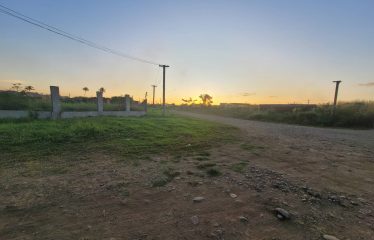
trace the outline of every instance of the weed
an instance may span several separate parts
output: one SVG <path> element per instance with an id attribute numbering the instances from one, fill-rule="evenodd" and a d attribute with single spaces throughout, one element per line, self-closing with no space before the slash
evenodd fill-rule
<path id="1" fill-rule="evenodd" d="M 217 168 L 210 168 L 206 170 L 206 172 L 208 175 L 209 176 L 213 177 L 218 176 L 222 174 Z"/>
<path id="2" fill-rule="evenodd" d="M 163 174 L 158 175 L 151 180 L 151 183 L 152 187 L 161 187 L 165 185 L 171 181 L 176 177 L 180 175 L 180 172 L 175 170 L 171 167 L 167 167 L 160 171 Z"/>
<path id="3" fill-rule="evenodd" d="M 151 183 L 152 187 L 161 187 L 165 185 L 171 181 L 173 179 L 171 178 L 170 178 L 164 175 L 159 175 L 161 176 L 158 176 L 153 179 L 152 179 Z"/>

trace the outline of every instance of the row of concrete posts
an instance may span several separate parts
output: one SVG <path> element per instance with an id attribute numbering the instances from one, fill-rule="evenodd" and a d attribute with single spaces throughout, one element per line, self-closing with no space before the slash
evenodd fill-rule
<path id="1" fill-rule="evenodd" d="M 50 86 L 51 99 L 52 103 L 52 118 L 55 119 L 59 118 L 61 114 L 61 104 L 59 91 L 59 87 L 57 86 Z M 96 92 L 97 100 L 97 111 L 99 115 L 103 113 L 104 109 L 103 92 L 99 91 Z M 131 109 L 131 99 L 130 97 L 127 93 L 125 96 L 125 111 L 130 113 Z M 147 104 L 145 99 L 145 106 L 144 104 L 145 112 L 147 109 Z"/>

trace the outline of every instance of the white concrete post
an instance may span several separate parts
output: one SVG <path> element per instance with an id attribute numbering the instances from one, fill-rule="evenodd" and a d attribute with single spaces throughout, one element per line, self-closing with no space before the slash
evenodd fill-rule
<path id="1" fill-rule="evenodd" d="M 131 104 L 130 101 L 130 97 L 127 93 L 125 96 L 125 110 L 129 112 L 131 110 L 130 108 Z"/>
<path id="2" fill-rule="evenodd" d="M 103 92 L 99 91 L 96 92 L 97 98 L 97 110 L 100 115 L 103 111 Z"/>
<path id="3" fill-rule="evenodd" d="M 52 119 L 56 119 L 60 117 L 61 109 L 60 97 L 59 92 L 59 87 L 57 86 L 50 86 L 51 99 L 52 105 L 52 113 L 51 115 Z"/>
<path id="4" fill-rule="evenodd" d="M 147 99 L 145 99 L 143 103 L 144 105 L 144 111 L 147 112 Z"/>

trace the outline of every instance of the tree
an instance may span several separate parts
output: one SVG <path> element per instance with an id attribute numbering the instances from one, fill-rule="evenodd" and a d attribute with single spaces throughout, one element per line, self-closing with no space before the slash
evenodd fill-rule
<path id="1" fill-rule="evenodd" d="M 13 89 L 17 92 L 19 92 L 20 89 L 22 84 L 20 83 L 13 83 L 11 89 Z"/>
<path id="2" fill-rule="evenodd" d="M 208 94 L 202 94 L 198 97 L 201 99 L 203 105 L 205 106 L 209 106 L 213 103 L 212 99 L 214 98 Z"/>
<path id="3" fill-rule="evenodd" d="M 84 96 L 85 96 L 87 91 L 89 91 L 88 87 L 84 87 L 82 90 L 84 91 Z"/>
<path id="4" fill-rule="evenodd" d="M 26 86 L 24 89 L 25 92 L 30 92 L 34 90 L 35 90 L 33 86 Z"/>
<path id="5" fill-rule="evenodd" d="M 106 91 L 104 87 L 102 87 L 99 89 L 99 93 L 100 92 L 104 93 Z"/>
<path id="6" fill-rule="evenodd" d="M 187 105 L 190 104 L 191 104 L 192 100 L 191 96 L 189 99 L 186 99 L 182 98 L 182 101 L 186 103 Z"/>

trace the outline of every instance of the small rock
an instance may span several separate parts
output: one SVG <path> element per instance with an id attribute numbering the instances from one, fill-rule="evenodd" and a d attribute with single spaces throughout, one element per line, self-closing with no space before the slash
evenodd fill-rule
<path id="1" fill-rule="evenodd" d="M 197 225 L 199 223 L 199 219 L 198 216 L 194 215 L 196 216 L 192 216 L 191 218 L 191 222 L 195 225 Z"/>
<path id="2" fill-rule="evenodd" d="M 199 197 L 201 196 L 193 198 L 193 202 L 198 203 L 203 201 L 206 199 L 203 197 Z"/>
<path id="3" fill-rule="evenodd" d="M 277 218 L 281 220 L 288 219 L 290 219 L 290 215 L 289 212 L 282 208 L 276 208 L 275 211 L 277 215 Z"/>
<path id="4" fill-rule="evenodd" d="M 247 218 L 244 216 L 240 216 L 239 219 L 241 222 L 248 222 L 248 218 Z"/>
<path id="5" fill-rule="evenodd" d="M 219 227 L 221 225 L 219 223 L 215 222 L 214 224 L 213 222 L 213 227 Z"/>
<path id="6" fill-rule="evenodd" d="M 323 238 L 326 240 L 340 240 L 334 236 L 325 234 L 324 236 L 323 234 Z"/>
<path id="7" fill-rule="evenodd" d="M 240 199 L 236 199 L 235 202 L 237 204 L 243 204 L 243 201 Z"/>
<path id="8" fill-rule="evenodd" d="M 230 197 L 233 198 L 237 198 L 237 195 L 233 193 L 230 193 Z"/>
<path id="9" fill-rule="evenodd" d="M 352 201 L 350 203 L 355 206 L 358 206 L 360 204 L 356 203 L 358 202 Z"/>

